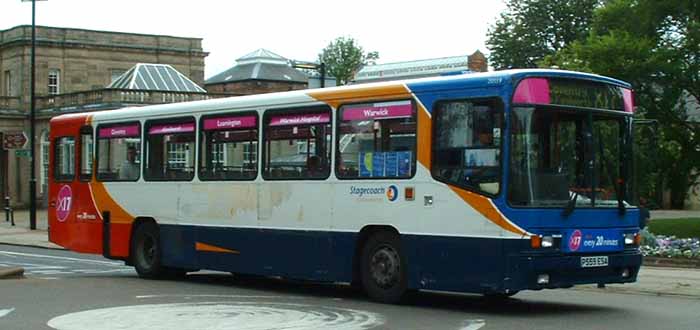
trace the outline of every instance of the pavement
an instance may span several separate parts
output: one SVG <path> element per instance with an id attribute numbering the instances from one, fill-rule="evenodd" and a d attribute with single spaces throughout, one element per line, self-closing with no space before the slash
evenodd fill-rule
<path id="1" fill-rule="evenodd" d="M 612 292 L 694 297 L 692 298 L 700 298 L 700 269 L 694 268 L 655 267 L 645 265 L 641 269 L 636 283 L 620 285 L 609 285 L 603 290 Z M 38 247 L 50 249 L 61 249 L 63 248 L 48 241 L 48 227 L 46 210 L 37 211 L 37 230 L 29 230 L 29 212 L 25 210 L 17 210 L 15 214 L 15 226 L 11 226 L 10 222 L 6 222 L 3 213 L 0 219 L 0 244 Z M 661 211 L 652 211 L 651 215 L 652 219 L 663 219 L 700 217 L 700 211 L 674 211 L 665 210 Z M 1 274 L 7 274 L 5 278 L 16 277 L 19 270 L 0 267 L 0 279 L 4 278 Z M 585 285 L 575 287 L 579 290 L 602 290 L 594 286 Z"/>

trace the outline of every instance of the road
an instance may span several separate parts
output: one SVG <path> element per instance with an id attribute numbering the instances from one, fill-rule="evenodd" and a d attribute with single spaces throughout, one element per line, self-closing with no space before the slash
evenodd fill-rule
<path id="1" fill-rule="evenodd" d="M 163 329 L 349 329 L 447 329 L 462 330 L 495 329 L 697 329 L 700 322 L 700 299 L 571 290 L 552 290 L 537 292 L 523 292 L 508 301 L 492 302 L 475 295 L 420 293 L 413 295 L 404 305 L 386 305 L 370 302 L 360 293 L 347 287 L 282 281 L 274 279 L 237 279 L 226 273 L 202 272 L 190 274 L 185 279 L 156 281 L 139 279 L 131 268 L 99 257 L 62 251 L 0 245 L 0 265 L 25 267 L 27 278 L 0 280 L 0 329 L 7 330 L 59 329 L 64 330 Z"/>

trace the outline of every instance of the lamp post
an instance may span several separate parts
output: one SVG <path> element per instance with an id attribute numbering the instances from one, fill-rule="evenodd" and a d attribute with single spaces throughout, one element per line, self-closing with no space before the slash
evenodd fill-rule
<path id="1" fill-rule="evenodd" d="M 22 0 L 22 2 L 32 1 L 32 31 L 31 54 L 31 64 L 30 93 L 31 104 L 30 109 L 30 137 L 29 141 L 30 145 L 30 175 L 29 184 L 30 220 L 30 229 L 35 231 L 36 227 L 36 178 L 35 171 L 36 159 L 35 155 L 36 151 L 35 144 L 35 67 L 36 37 L 36 25 L 35 23 L 36 1 L 47 1 L 45 0 Z"/>
<path id="2" fill-rule="evenodd" d="M 325 63 L 321 62 L 322 63 L 305 62 L 295 61 L 291 61 L 291 66 L 294 68 L 306 69 L 315 70 L 319 71 L 320 75 L 320 87 L 323 88 L 325 87 L 325 83 L 326 71 Z"/>

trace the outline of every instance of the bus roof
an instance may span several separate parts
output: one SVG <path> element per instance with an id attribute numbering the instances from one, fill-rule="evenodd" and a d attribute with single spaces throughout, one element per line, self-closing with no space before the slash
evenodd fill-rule
<path id="1" fill-rule="evenodd" d="M 400 90 L 401 94 L 416 93 L 463 88 L 474 88 L 512 84 L 526 77 L 548 77 L 580 79 L 619 86 L 627 89 L 631 88 L 630 84 L 619 80 L 599 75 L 563 70 L 539 69 L 517 69 L 479 73 L 473 73 L 457 75 L 382 82 L 316 89 L 312 89 L 243 96 L 188 102 L 124 108 L 115 110 L 101 111 L 92 113 L 68 114 L 56 117 L 51 122 L 57 122 L 77 116 L 84 116 L 91 115 L 95 121 L 113 121 L 134 120 L 147 116 L 152 117 L 171 116 L 183 116 L 212 111 L 224 111 L 228 109 L 259 109 L 263 107 L 276 107 L 281 106 L 288 107 L 296 105 L 302 106 L 321 102 L 313 96 L 323 95 L 325 100 L 336 98 L 341 99 L 346 95 L 355 94 L 363 91 L 376 96 L 389 96 Z"/>

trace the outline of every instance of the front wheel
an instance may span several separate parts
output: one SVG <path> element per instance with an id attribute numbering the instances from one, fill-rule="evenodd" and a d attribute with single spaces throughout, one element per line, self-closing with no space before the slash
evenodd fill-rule
<path id="1" fill-rule="evenodd" d="M 362 285 L 368 296 L 374 300 L 385 303 L 398 303 L 407 291 L 407 263 L 402 251 L 400 238 L 397 234 L 389 232 L 378 232 L 370 237 L 362 249 L 361 270 Z"/>
<path id="2" fill-rule="evenodd" d="M 151 279 L 158 278 L 164 275 L 165 270 L 161 265 L 161 258 L 162 252 L 160 247 L 159 232 L 157 225 L 151 222 L 147 222 L 138 226 L 135 231 L 132 241 L 132 245 L 131 250 L 133 258 L 133 262 L 138 275 L 143 278 L 147 278 Z"/>

